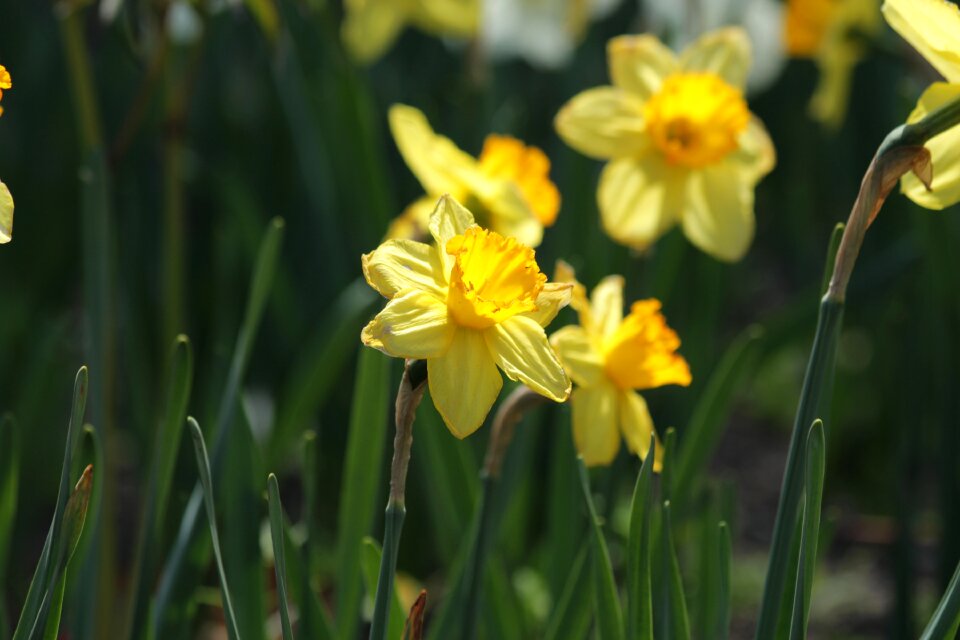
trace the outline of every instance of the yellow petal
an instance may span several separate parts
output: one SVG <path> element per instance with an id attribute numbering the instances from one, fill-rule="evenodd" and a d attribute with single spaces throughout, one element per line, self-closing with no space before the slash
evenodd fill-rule
<path id="1" fill-rule="evenodd" d="M 487 344 L 498 365 L 510 379 L 522 382 L 536 392 L 558 402 L 563 402 L 570 396 L 571 384 L 561 364 L 549 343 L 542 326 L 533 319 L 521 316 L 514 316 L 486 330 L 484 334 Z"/>
<path id="2" fill-rule="evenodd" d="M 408 290 L 401 293 L 388 302 L 386 306 L 362 331 L 361 337 L 363 344 L 378 349 L 389 355 L 396 357 L 424 359 L 442 356 L 449 348 L 455 332 L 455 325 L 449 321 L 446 303 L 423 291 Z"/>
<path id="3" fill-rule="evenodd" d="M 543 226 L 522 195 L 519 189 L 511 180 L 491 179 L 477 174 L 464 177 L 473 196 L 477 198 L 489 215 L 489 220 L 482 220 L 482 225 L 506 237 L 513 237 L 526 246 L 535 247 L 541 243 L 543 235 Z"/>
<path id="4" fill-rule="evenodd" d="M 521 314 L 530 318 L 545 328 L 555 318 L 559 311 L 570 303 L 573 291 L 573 283 L 549 282 L 544 285 L 536 300 L 537 310 Z"/>
<path id="5" fill-rule="evenodd" d="M 605 86 L 587 90 L 575 96 L 562 107 L 555 119 L 555 127 L 560 137 L 570 146 L 585 155 L 600 159 L 634 156 L 642 152 L 650 143 L 645 133 L 642 116 L 643 99 L 616 87 Z"/>
<path id="6" fill-rule="evenodd" d="M 368 283 L 384 297 L 391 298 L 402 290 L 413 289 L 429 292 L 442 301 L 446 296 L 446 286 L 439 255 L 433 246 L 411 240 L 398 239 L 386 241 L 371 253 L 363 255 L 361 260 L 364 275 Z"/>
<path id="7" fill-rule="evenodd" d="M 928 191 L 921 181 L 912 172 L 905 175 L 901 182 L 901 189 L 906 196 L 918 204 L 929 209 L 939 210 L 960 201 L 960 127 L 954 127 L 929 140 L 924 146 L 930 151 L 933 169 L 932 191 Z M 960 84 L 934 83 L 921 96 L 916 107 L 909 117 L 908 122 L 913 123 L 946 104 L 960 98 Z"/>
<path id="8" fill-rule="evenodd" d="M 646 100 L 659 90 L 664 78 L 680 69 L 678 62 L 672 51 L 651 34 L 643 35 L 627 35 L 615 37 L 608 42 L 607 49 L 608 62 L 611 78 L 614 85 Z"/>
<path id="9" fill-rule="evenodd" d="M 400 153 L 427 193 L 436 196 L 449 193 L 462 197 L 464 188 L 462 175 L 478 171 L 476 160 L 461 150 L 449 139 L 435 133 L 423 113 L 418 109 L 404 105 L 396 104 L 390 108 L 388 118 L 391 131 Z"/>
<path id="10" fill-rule="evenodd" d="M 494 403 L 502 386 L 502 379 L 481 332 L 462 328 L 457 330 L 447 352 L 441 357 L 428 360 L 428 376 L 430 393 L 437 409 L 451 433 L 461 439 L 471 434 L 481 426 Z"/>
<path id="11" fill-rule="evenodd" d="M 648 456 L 651 434 L 656 437 L 653 422 L 646 403 L 641 395 L 631 390 L 626 390 L 619 394 L 620 427 L 629 450 L 644 460 Z M 656 445 L 654 467 L 654 472 L 660 472 L 662 467 L 663 449 L 660 440 L 656 438 Z"/>
<path id="12" fill-rule="evenodd" d="M 684 71 L 703 72 L 716 74 L 735 87 L 744 88 L 751 61 L 751 50 L 749 38 L 744 30 L 738 27 L 727 27 L 704 35 L 683 51 L 680 57 L 680 65 Z"/>
<path id="13" fill-rule="evenodd" d="M 621 159 L 610 162 L 603 171 L 598 190 L 598 201 L 603 227 L 607 234 L 617 242 L 638 249 L 646 249 L 669 229 L 677 221 L 681 211 L 685 177 L 685 172 L 666 163 L 658 153 L 649 153 L 639 159 Z"/>
<path id="14" fill-rule="evenodd" d="M 14 208 L 14 202 L 11 194 L 8 188 L 4 183 L 0 182 L 0 244 L 4 244 L 9 243 L 12 239 Z"/>
<path id="15" fill-rule="evenodd" d="M 431 196 L 425 196 L 418 199 L 406 207 L 402 213 L 391 222 L 386 235 L 386 239 L 404 239 L 421 240 L 428 236 L 429 219 L 436 207 L 438 198 Z"/>
<path id="16" fill-rule="evenodd" d="M 938 71 L 950 82 L 960 82 L 960 9 L 954 4 L 941 0 L 886 0 L 882 7 L 883 14 L 889 24 L 922 55 Z"/>
<path id="17" fill-rule="evenodd" d="M 696 246 L 719 260 L 733 262 L 740 260 L 748 249 L 753 238 L 755 224 L 753 207 L 754 201 L 753 185 L 740 167 L 731 162 L 724 162 L 690 174 L 687 193 L 687 205 L 682 217 L 682 223 L 685 235 Z"/>
<path id="18" fill-rule="evenodd" d="M 771 139 L 765 127 L 759 119 L 753 116 L 746 128 L 740 135 L 738 142 L 738 149 L 731 154 L 730 158 L 740 164 L 755 183 L 770 172 L 776 164 L 776 153 Z"/>
<path id="19" fill-rule="evenodd" d="M 443 268 L 442 272 L 444 281 L 448 281 L 450 272 L 455 261 L 455 257 L 447 253 L 446 246 L 450 239 L 464 233 L 467 229 L 475 224 L 472 214 L 451 196 L 445 194 L 439 201 L 430 218 L 429 229 L 436 243 L 436 250 Z"/>
<path id="20" fill-rule="evenodd" d="M 343 23 L 341 35 L 348 50 L 355 59 L 364 63 L 370 62 L 380 57 L 393 43 L 402 29 L 407 18 L 404 3 L 387 0 L 347 0 L 345 3 L 346 15 Z"/>
<path id="21" fill-rule="evenodd" d="M 480 14 L 479 0 L 420 0 L 415 3 L 416 9 L 413 19 L 417 25 L 427 31 L 441 35 L 467 37 L 475 34 L 478 30 Z"/>
<path id="22" fill-rule="evenodd" d="M 601 354 L 597 350 L 595 343 L 584 328 L 576 325 L 569 325 L 550 335 L 550 341 L 570 378 L 579 385 L 585 387 L 595 386 L 600 383 L 604 376 L 603 362 Z"/>
<path id="23" fill-rule="evenodd" d="M 615 458 L 620 446 L 620 437 L 617 426 L 618 416 L 618 392 L 613 386 L 604 383 L 593 387 L 580 387 L 574 392 L 571 400 L 574 441 L 578 452 L 587 466 L 609 465 Z"/>
<path id="24" fill-rule="evenodd" d="M 594 328 L 600 338 L 605 338 L 614 333 L 623 320 L 623 309 L 624 303 L 623 298 L 624 280 L 622 276 L 612 275 L 606 277 L 595 286 L 591 293 L 591 305 L 592 319 L 595 324 Z"/>

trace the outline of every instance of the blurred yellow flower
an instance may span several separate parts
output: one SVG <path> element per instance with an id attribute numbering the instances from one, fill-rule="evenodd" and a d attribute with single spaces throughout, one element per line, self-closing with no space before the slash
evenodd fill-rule
<path id="1" fill-rule="evenodd" d="M 867 40 L 880 30 L 879 0 L 788 0 L 784 24 L 784 37 L 788 54 L 793 57 L 815 59 L 820 71 L 820 79 L 810 103 L 811 114 L 819 121 L 832 126 L 840 126 L 846 113 L 853 69 L 867 54 Z"/>
<path id="2" fill-rule="evenodd" d="M 613 85 L 589 89 L 572 98 L 556 116 L 555 127 L 565 142 L 585 155 L 610 161 L 603 170 L 598 191 L 598 201 L 603 227 L 614 240 L 637 249 L 645 249 L 676 224 L 681 224 L 686 237 L 700 249 L 721 260 L 738 261 L 748 249 L 754 234 L 754 187 L 774 167 L 775 155 L 771 140 L 761 122 L 750 113 L 742 92 L 750 61 L 750 47 L 745 33 L 739 28 L 725 28 L 701 37 L 677 57 L 652 35 L 616 37 L 608 43 L 608 63 Z"/>
<path id="3" fill-rule="evenodd" d="M 7 69 L 2 65 L 0 65 L 0 99 L 2 99 L 3 91 L 12 88 L 12 81 L 11 76 Z M 0 108 L 0 115 L 2 115 L 3 111 L 2 105 Z"/>
<path id="4" fill-rule="evenodd" d="M 570 299 L 572 284 L 548 283 L 536 263 L 534 251 L 512 239 L 477 226 L 471 213 L 450 196 L 442 196 L 428 223 L 435 246 L 406 239 L 388 240 L 361 260 L 366 281 L 390 302 L 361 332 L 362 343 L 395 357 L 427 359 L 430 395 L 449 430 L 462 439 L 481 426 L 503 385 L 498 365 L 511 380 L 518 380 L 545 397 L 561 403 L 569 396 L 571 385 L 543 330 Z"/>
<path id="5" fill-rule="evenodd" d="M 525 245 L 536 247 L 542 241 L 543 227 L 554 224 L 560 205 L 559 191 L 549 177 L 550 161 L 542 151 L 509 136 L 488 135 L 479 159 L 475 159 L 461 150 L 449 139 L 434 132 L 423 113 L 415 108 L 403 105 L 394 105 L 389 112 L 390 127 L 401 154 L 426 191 L 426 195 L 409 206 L 394 222 L 388 232 L 388 238 L 412 238 L 425 236 L 430 215 L 441 195 L 450 194 L 476 214 L 478 223 L 502 235 L 515 238 Z"/>
<path id="6" fill-rule="evenodd" d="M 363 63 L 372 62 L 381 56 L 395 41 L 404 27 L 409 25 L 438 36 L 468 38 L 476 34 L 479 28 L 480 0 L 344 0 L 345 18 L 342 28 L 342 37 L 348 50 L 355 59 Z"/>
<path id="7" fill-rule="evenodd" d="M 960 99 L 960 9 L 954 4 L 941 0 L 886 0 L 882 8 L 886 21 L 923 56 L 947 81 L 933 84 L 925 90 L 907 121 L 911 123 L 921 120 L 924 116 Z M 930 190 L 911 172 L 902 177 L 901 188 L 906 196 L 925 208 L 939 210 L 960 201 L 960 127 L 953 127 L 928 141 L 925 146 L 930 152 L 934 171 Z"/>
<path id="8" fill-rule="evenodd" d="M 14 202 L 11 193 L 5 184 L 0 181 L 0 244 L 4 244 L 9 243 L 12 239 L 14 208 Z M 0 99 L 2 99 L 3 91 L 12 88 L 12 79 L 7 69 L 2 65 L 0 65 Z M 0 105 L 0 116 L 3 112 L 3 108 Z"/>
<path id="9" fill-rule="evenodd" d="M 554 333 L 550 339 L 568 374 L 578 386 L 571 397 L 574 439 L 577 449 L 587 465 L 609 465 L 619 450 L 621 433 L 631 452 L 645 458 L 649 449 L 651 435 L 656 433 L 644 398 L 635 391 L 671 384 L 690 385 L 691 376 L 688 364 L 676 351 L 680 345 L 679 339 L 660 312 L 661 303 L 653 298 L 632 303 L 628 316 L 623 315 L 623 277 L 610 275 L 595 287 L 589 300 L 582 285 L 576 282 L 572 269 L 560 262 L 556 277 L 558 281 L 570 281 L 575 284 L 571 304 L 579 314 L 580 325 L 570 325 Z M 654 470 L 660 471 L 662 448 L 657 445 Z"/>

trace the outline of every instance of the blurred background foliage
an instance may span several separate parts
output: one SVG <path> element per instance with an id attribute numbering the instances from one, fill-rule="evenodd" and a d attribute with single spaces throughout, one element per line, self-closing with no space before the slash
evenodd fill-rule
<path id="1" fill-rule="evenodd" d="M 763 328 L 758 361 L 739 388 L 710 468 L 710 490 L 729 499 L 734 544 L 734 633 L 755 615 L 792 417 L 813 328 L 827 241 L 835 223 L 845 219 L 869 159 L 887 131 L 903 121 L 934 74 L 886 26 L 854 73 L 848 111 L 840 128 L 811 121 L 807 107 L 819 73 L 810 60 L 790 60 L 770 86 L 749 95 L 750 107 L 767 125 L 778 151 L 777 167 L 757 188 L 757 236 L 744 261 L 723 265 L 690 247 L 676 228 L 643 256 L 613 244 L 600 229 L 594 194 L 601 165 L 562 145 L 551 124 L 559 106 L 582 89 L 607 83 L 605 43 L 612 36 L 648 29 L 641 4 L 628 0 L 588 29 L 568 67 L 544 71 L 521 61 L 489 62 L 475 44 L 449 43 L 410 29 L 380 61 L 360 68 L 346 55 L 338 34 L 343 11 L 337 2 L 284 0 L 195 4 L 127 0 L 110 22 L 100 18 L 101 7 L 22 3 L 0 4 L 0 60 L 14 75 L 0 124 L 0 173 L 17 200 L 14 242 L 0 250 L 0 407 L 15 414 L 19 428 L 20 496 L 2 595 L 9 611 L 18 611 L 38 555 L 54 498 L 73 370 L 90 362 L 92 394 L 103 394 L 88 417 L 106 438 L 106 470 L 92 637 L 118 637 L 116 607 L 127 607 L 139 518 L 174 336 L 188 334 L 194 349 L 196 374 L 189 409 L 208 433 L 215 422 L 260 240 L 272 217 L 284 217 L 286 233 L 278 268 L 242 388 L 242 405 L 256 445 L 230 454 L 219 480 L 224 518 L 230 518 L 228 478 L 244 478 L 254 496 L 246 515 L 257 531 L 266 517 L 265 473 L 278 473 L 286 509 L 299 521 L 305 496 L 315 495 L 311 567 L 320 599 L 336 611 L 337 538 L 360 329 L 376 306 L 375 295 L 360 280 L 360 254 L 376 247 L 389 221 L 422 192 L 391 140 L 385 119 L 388 106 L 399 101 L 423 109 L 435 129 L 475 156 L 488 132 L 509 133 L 546 150 L 564 203 L 536 256 L 545 272 L 565 258 L 588 288 L 609 272 L 626 275 L 628 299 L 659 296 L 693 371 L 694 385 L 646 394 L 660 432 L 675 424 L 681 441 L 696 400 L 732 340 L 752 324 Z M 872 228 L 851 286 L 828 429 L 823 578 L 816 588 L 810 632 L 813 637 L 913 637 L 960 558 L 959 298 L 955 248 L 960 228 L 955 212 L 928 212 L 894 196 Z M 547 407 L 526 418 L 510 451 L 499 496 L 504 513 L 492 572 L 528 629 L 540 628 L 586 536 L 566 407 Z M 476 474 L 489 430 L 462 442 L 452 439 L 427 401 L 417 422 L 400 571 L 442 598 L 444 580 L 466 533 L 478 487 Z M 81 214 L 82 186 L 91 169 L 70 83 L 73 26 L 91 63 L 108 187 L 103 233 L 88 237 L 91 218 Z M 622 452 L 613 467 L 593 473 L 616 562 L 638 461 Z M 359 523 L 379 538 L 391 433 L 386 406 L 372 413 L 369 447 L 382 458 L 364 472 L 376 496 Z M 161 550 L 169 548 L 197 475 L 187 442 L 179 450 Z M 302 483 L 302 434 L 317 432 L 316 486 Z M 104 293 L 104 344 L 85 331 L 98 293 Z M 74 581 L 65 614 L 67 622 L 85 618 L 83 589 Z M 217 575 L 208 568 L 189 600 L 209 603 Z M 391 403 L 401 364 L 375 353 L 383 369 Z M 99 260 L 109 276 L 93 288 L 83 278 Z M 187 626 L 218 617 L 209 606 Z M 228 546 L 234 530 L 223 521 L 221 535 Z M 552 327 L 573 320 L 568 311 Z"/>

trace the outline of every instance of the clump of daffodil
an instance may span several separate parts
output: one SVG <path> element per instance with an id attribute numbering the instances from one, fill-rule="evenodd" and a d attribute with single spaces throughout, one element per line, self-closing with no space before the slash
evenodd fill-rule
<path id="1" fill-rule="evenodd" d="M 0 181 L 0 244 L 8 243 L 12 240 L 12 236 L 14 209 L 14 202 L 11 193 L 4 183 Z M 3 91 L 12 88 L 12 79 L 7 69 L 2 65 L 0 65 L 0 99 L 2 99 Z M 0 105 L 0 116 L 3 112 L 3 107 Z"/>
<path id="2" fill-rule="evenodd" d="M 673 226 L 680 223 L 689 241 L 705 252 L 723 261 L 738 261 L 750 246 L 754 233 L 754 187 L 774 167 L 774 147 L 762 123 L 750 113 L 742 91 L 750 63 L 750 43 L 741 28 L 727 28 L 705 35 L 677 56 L 651 35 L 616 37 L 608 43 L 608 64 L 613 85 L 594 88 L 576 95 L 558 112 L 555 123 L 558 133 L 571 147 L 591 157 L 609 160 L 601 176 L 597 197 L 603 226 L 612 239 L 636 249 L 645 249 Z"/>
<path id="3" fill-rule="evenodd" d="M 810 103 L 811 114 L 818 120 L 831 126 L 840 126 L 846 113 L 854 67 L 865 57 L 868 47 L 868 40 L 880 30 L 879 0 L 788 0 L 784 24 L 784 38 L 788 54 L 796 58 L 815 60 L 820 70 L 820 79 Z"/>
<path id="4" fill-rule="evenodd" d="M 882 8 L 886 21 L 923 56 L 947 81 L 933 84 L 925 90 L 907 121 L 913 123 L 949 104 L 960 100 L 960 9 L 954 4 L 941 0 L 886 0 Z M 960 127 L 953 127 L 932 138 L 924 145 L 930 153 L 934 176 L 929 190 L 913 172 L 905 174 L 901 181 L 901 189 L 906 196 L 925 208 L 939 210 L 960 201 Z"/>
<path id="5" fill-rule="evenodd" d="M 480 17 L 480 0 L 344 0 L 345 18 L 342 27 L 342 36 L 347 49 L 356 60 L 363 63 L 371 62 L 379 58 L 394 42 L 405 27 L 413 26 L 428 33 L 443 37 L 470 38 L 478 32 Z"/>
<path id="6" fill-rule="evenodd" d="M 477 226 L 471 213 L 450 196 L 442 196 L 429 221 L 429 231 L 436 244 L 430 245 L 407 239 L 389 239 L 361 260 L 367 282 L 390 302 L 362 331 L 362 342 L 391 356 L 427 360 L 429 392 L 448 429 L 460 439 L 479 429 L 499 393 L 503 382 L 498 367 L 512 380 L 518 380 L 545 397 L 561 403 L 567 399 L 571 385 L 543 329 L 569 301 L 572 285 L 549 283 L 535 261 L 534 251 L 513 239 Z"/>
<path id="7" fill-rule="evenodd" d="M 538 246 L 542 239 L 544 227 L 555 223 L 560 204 L 559 191 L 549 177 L 550 161 L 541 150 L 508 136 L 492 135 L 487 137 L 479 158 L 475 159 L 461 150 L 449 139 L 435 133 L 423 113 L 416 108 L 395 104 L 389 111 L 389 124 L 396 143 L 404 159 L 424 188 L 426 195 L 410 205 L 390 227 L 388 238 L 425 236 L 429 219 L 439 196 L 450 194 L 474 213 L 479 224 L 504 236 L 513 237 L 532 248 Z"/>
<path id="8" fill-rule="evenodd" d="M 574 282 L 571 305 L 578 312 L 580 324 L 564 327 L 552 335 L 550 340 L 570 378 L 578 385 L 571 398 L 574 440 L 577 449 L 587 465 L 609 465 L 619 451 L 621 433 L 630 451 L 644 459 L 648 452 L 654 425 L 645 401 L 637 391 L 671 384 L 690 385 L 691 376 L 688 364 L 676 351 L 680 345 L 679 337 L 666 323 L 659 300 L 651 299 L 636 301 L 631 305 L 629 314 L 624 317 L 623 296 L 624 282 L 622 276 L 608 276 L 593 289 L 589 301 L 583 286 L 576 281 L 572 269 L 561 262 L 557 271 L 557 280 Z M 658 441 L 654 470 L 660 470 L 662 449 Z"/>

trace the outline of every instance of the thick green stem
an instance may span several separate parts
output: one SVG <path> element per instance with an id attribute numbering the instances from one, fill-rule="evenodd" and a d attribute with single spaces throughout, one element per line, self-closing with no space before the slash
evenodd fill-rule
<path id="1" fill-rule="evenodd" d="M 426 389 L 426 361 L 409 360 L 406 365 L 396 399 L 396 431 L 391 469 L 390 493 L 385 513 L 385 532 L 373 615 L 369 636 L 370 640 L 386 640 L 390 608 L 400 539 L 405 517 L 405 489 L 413 438 L 413 426 L 416 410 Z"/>

